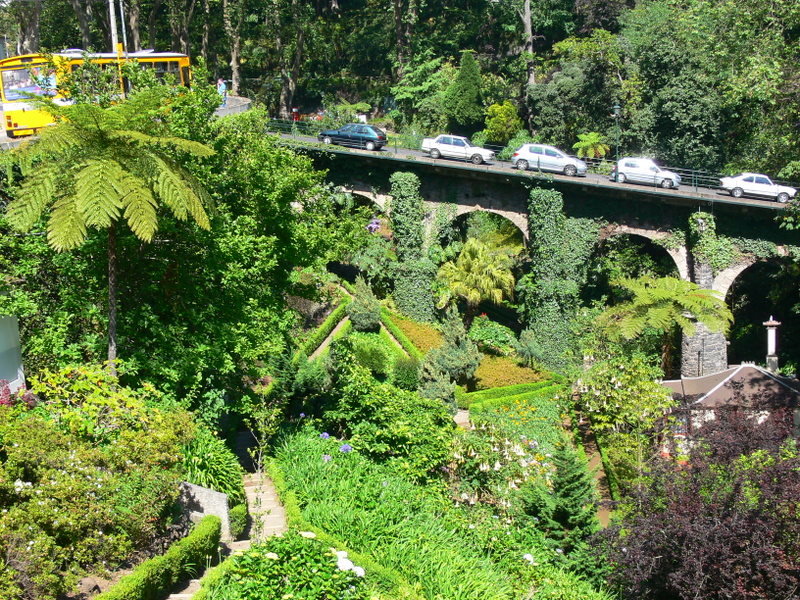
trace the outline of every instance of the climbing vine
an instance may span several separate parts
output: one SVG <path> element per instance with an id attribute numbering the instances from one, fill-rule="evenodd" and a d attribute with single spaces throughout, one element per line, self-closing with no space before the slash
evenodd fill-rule
<path id="1" fill-rule="evenodd" d="M 565 216 L 563 210 L 563 197 L 556 190 L 536 189 L 531 190 L 528 206 L 529 222 L 531 271 L 519 280 L 517 290 L 520 302 L 518 307 L 528 328 L 533 334 L 540 347 L 542 361 L 551 369 L 563 369 L 567 364 L 572 346 L 572 335 L 570 329 L 570 320 L 579 303 L 579 292 L 586 279 L 588 261 L 599 234 L 600 224 L 592 219 L 572 219 Z"/>
<path id="2" fill-rule="evenodd" d="M 691 251 L 696 261 L 709 265 L 713 273 L 716 274 L 735 263 L 741 257 L 741 253 L 732 239 L 724 236 L 718 236 L 716 232 L 716 223 L 713 215 L 703 212 L 695 212 L 689 217 L 689 238 Z"/>
<path id="3" fill-rule="evenodd" d="M 686 235 L 685 231 L 678 229 L 669 230 L 667 237 L 662 238 L 658 238 L 651 240 L 654 244 L 668 250 L 678 250 L 686 245 Z"/>

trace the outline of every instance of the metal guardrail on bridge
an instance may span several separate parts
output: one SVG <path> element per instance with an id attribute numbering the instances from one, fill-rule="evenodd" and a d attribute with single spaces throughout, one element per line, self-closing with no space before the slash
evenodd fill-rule
<path id="1" fill-rule="evenodd" d="M 727 175 L 699 169 L 693 169 L 665 166 L 664 169 L 669 170 L 679 175 L 682 179 L 681 188 L 697 191 L 704 190 L 718 191 L 722 189 L 719 180 Z M 267 131 L 285 134 L 294 137 L 312 136 L 316 137 L 319 132 L 325 129 L 332 129 L 337 127 L 328 121 L 296 121 L 277 119 L 270 119 L 266 124 Z M 421 138 L 417 136 L 389 135 L 388 143 L 383 150 L 397 154 L 404 150 L 421 151 Z M 614 160 L 582 158 L 587 164 L 589 173 L 608 177 L 614 166 Z M 496 157 L 493 162 L 513 169 L 510 155 L 514 152 L 506 147 L 484 143 L 483 147 L 493 151 Z M 774 183 L 800 188 L 800 184 L 796 183 L 772 179 Z M 466 159 L 446 159 L 455 161 L 470 162 Z M 367 150 L 363 146 L 358 149 Z"/>

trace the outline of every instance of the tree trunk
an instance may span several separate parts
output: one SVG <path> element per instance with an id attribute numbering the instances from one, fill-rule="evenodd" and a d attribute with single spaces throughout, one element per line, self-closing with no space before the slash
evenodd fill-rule
<path id="1" fill-rule="evenodd" d="M 231 95 L 238 95 L 240 84 L 240 74 L 239 70 L 241 39 L 240 35 L 241 23 L 241 11 L 236 9 L 236 0 L 223 0 L 223 18 L 225 30 L 230 42 L 231 90 Z"/>
<path id="2" fill-rule="evenodd" d="M 89 20 L 89 15 L 81 0 L 70 0 L 70 3 L 77 17 L 82 39 L 83 49 L 88 50 L 91 46 L 91 40 Z"/>
<path id="3" fill-rule="evenodd" d="M 115 222 L 108 229 L 108 283 L 109 305 L 108 344 L 108 368 L 111 375 L 117 377 L 117 372 L 116 362 L 117 356 L 117 260 L 116 237 Z"/>
<path id="4" fill-rule="evenodd" d="M 157 43 L 157 34 L 158 14 L 162 0 L 154 0 L 148 20 L 148 46 L 151 48 L 156 49 Z"/>
<path id="5" fill-rule="evenodd" d="M 527 67 L 527 86 L 535 85 L 535 71 L 533 59 L 534 41 L 532 20 L 531 11 L 531 0 L 524 0 L 523 9 L 521 16 L 523 24 L 524 34 L 524 47 L 525 59 Z"/>
<path id="6" fill-rule="evenodd" d="M 140 20 L 141 12 L 141 8 L 139 0 L 131 0 L 130 4 L 127 11 L 127 19 L 130 31 L 129 46 L 130 46 L 129 50 L 136 52 L 142 49 L 141 44 L 141 24 Z"/>
<path id="7" fill-rule="evenodd" d="M 203 0 L 203 25 L 201 47 L 201 55 L 204 61 L 208 64 L 209 56 L 210 22 L 210 9 L 209 0 Z"/>
<path id="8" fill-rule="evenodd" d="M 305 34 L 305 30 L 301 29 L 298 33 L 296 43 L 295 51 L 291 65 L 288 72 L 284 71 L 283 80 L 283 84 L 281 92 L 281 107 L 285 114 L 290 115 L 300 73 L 300 68 L 302 59 Z"/>
<path id="9" fill-rule="evenodd" d="M 19 29 L 19 36 L 17 48 L 18 54 L 29 54 L 39 52 L 39 43 L 40 37 L 39 32 L 42 7 L 42 0 L 25 0 L 21 1 L 17 0 L 14 4 L 14 11 Z"/>

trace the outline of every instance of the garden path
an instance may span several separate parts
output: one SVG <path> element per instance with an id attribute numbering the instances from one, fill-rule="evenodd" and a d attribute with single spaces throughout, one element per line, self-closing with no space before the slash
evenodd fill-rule
<path id="1" fill-rule="evenodd" d="M 466 429 L 471 429 L 471 425 L 469 417 L 469 410 L 458 410 L 454 416 L 454 420 L 457 426 Z"/>
<path id="2" fill-rule="evenodd" d="M 335 337 L 344 326 L 349 321 L 349 317 L 345 316 L 334 328 L 331 332 L 308 358 L 309 362 L 316 360 L 329 345 Z"/>
<path id="3" fill-rule="evenodd" d="M 607 527 L 609 523 L 611 511 L 610 507 L 613 502 L 607 477 L 603 467 L 602 458 L 594 433 L 588 428 L 587 424 L 581 423 L 578 427 L 585 451 L 588 457 L 588 464 L 590 473 L 593 473 L 597 484 L 597 488 L 600 498 L 599 498 L 597 515 L 602 527 Z"/>
<path id="4" fill-rule="evenodd" d="M 285 510 L 281 503 L 273 483 L 269 477 L 262 473 L 256 472 L 248 472 L 244 478 L 244 486 L 251 523 L 249 529 L 249 539 L 222 544 L 232 554 L 239 554 L 250 548 L 252 544 L 263 542 L 269 537 L 275 535 L 281 536 L 287 529 L 287 520 Z M 191 600 L 200 588 L 200 579 L 194 579 L 184 582 L 178 590 L 170 595 L 166 600 Z M 238 441 L 245 446 L 249 444 L 248 434 L 240 435 L 243 439 Z"/>

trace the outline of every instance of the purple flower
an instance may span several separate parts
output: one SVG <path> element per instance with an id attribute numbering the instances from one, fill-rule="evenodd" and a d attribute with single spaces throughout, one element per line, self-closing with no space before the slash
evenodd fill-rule
<path id="1" fill-rule="evenodd" d="M 331 455 L 328 454 L 324 454 L 322 457 L 323 462 L 328 462 L 333 459 L 332 458 Z"/>
<path id="2" fill-rule="evenodd" d="M 348 444 L 344 444 L 340 446 L 339 451 L 343 453 L 347 453 L 351 451 L 352 451 L 353 447 Z"/>
<path id="3" fill-rule="evenodd" d="M 369 233 L 373 233 L 377 232 L 380 227 L 380 220 L 376 218 L 373 218 L 372 220 L 366 227 Z"/>
<path id="4" fill-rule="evenodd" d="M 301 412 L 299 415 L 300 419 L 305 418 L 305 413 Z"/>
<path id="5" fill-rule="evenodd" d="M 330 436 L 330 434 L 326 432 L 322 432 L 319 437 L 322 439 L 328 439 Z"/>

